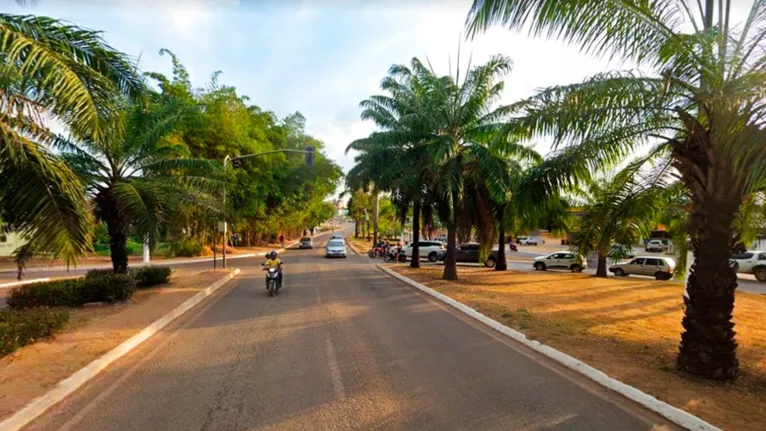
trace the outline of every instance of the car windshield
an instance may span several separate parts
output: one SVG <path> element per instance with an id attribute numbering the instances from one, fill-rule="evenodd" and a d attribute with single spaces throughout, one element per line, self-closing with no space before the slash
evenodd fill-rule
<path id="1" fill-rule="evenodd" d="M 303 242 L 311 241 L 311 238 L 307 237 L 305 237 L 300 240 Z"/>
<path id="2" fill-rule="evenodd" d="M 330 247 L 339 248 L 344 246 L 344 243 L 341 241 L 331 241 L 328 243 L 328 247 Z"/>

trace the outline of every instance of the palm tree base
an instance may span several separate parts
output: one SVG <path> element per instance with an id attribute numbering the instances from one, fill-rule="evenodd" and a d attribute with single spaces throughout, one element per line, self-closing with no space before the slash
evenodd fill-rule
<path id="1" fill-rule="evenodd" d="M 709 269 L 713 265 L 698 265 L 700 259 L 696 259 L 691 269 L 687 286 L 688 298 L 684 298 L 686 309 L 682 324 L 685 330 L 682 334 L 679 353 L 677 359 L 677 370 L 718 381 L 732 381 L 738 376 L 739 366 L 736 354 L 737 345 L 731 319 L 734 303 L 734 292 L 737 286 L 736 273 L 731 268 L 727 271 L 715 273 Z M 727 259 L 726 253 L 722 257 Z"/>

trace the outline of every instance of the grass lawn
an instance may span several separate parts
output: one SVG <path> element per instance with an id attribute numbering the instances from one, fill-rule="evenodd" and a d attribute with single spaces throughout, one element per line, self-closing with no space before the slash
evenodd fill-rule
<path id="1" fill-rule="evenodd" d="M 583 361 L 617 379 L 725 429 L 750 430 L 766 430 L 766 305 L 766 296 L 737 292 L 734 319 L 736 326 L 741 375 L 734 384 L 720 384 L 677 373 L 674 367 L 681 330 L 683 287 L 677 283 L 635 278 L 616 278 L 600 279 L 590 275 L 552 272 L 518 273 L 513 271 L 499 272 L 482 268 L 460 267 L 458 282 L 447 282 L 440 279 L 443 270 L 441 266 L 413 270 L 403 265 L 395 265 L 393 269 L 465 304 L 493 319 Z"/>

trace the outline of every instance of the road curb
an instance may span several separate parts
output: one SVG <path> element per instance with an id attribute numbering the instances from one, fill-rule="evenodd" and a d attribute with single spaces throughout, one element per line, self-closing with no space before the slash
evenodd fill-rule
<path id="1" fill-rule="evenodd" d="M 102 356 L 96 359 L 67 378 L 61 381 L 51 390 L 44 395 L 32 401 L 20 410 L 0 423 L 0 431 L 14 431 L 19 430 L 38 417 L 48 409 L 64 399 L 97 375 L 109 365 L 125 355 L 162 329 L 174 320 L 192 308 L 240 273 L 240 269 L 238 268 L 198 293 L 162 317 L 158 319 Z"/>
<path id="2" fill-rule="evenodd" d="M 635 388 L 610 377 L 605 373 L 582 362 L 566 354 L 541 343 L 527 338 L 524 334 L 508 327 L 451 298 L 406 277 L 382 265 L 377 264 L 378 268 L 390 275 L 447 304 L 474 319 L 557 362 L 575 371 L 601 385 L 620 394 L 654 412 L 687 429 L 697 431 L 721 431 L 720 429 L 687 412 L 681 410 Z"/>
<path id="3" fill-rule="evenodd" d="M 355 247 L 350 240 L 346 239 L 345 241 L 346 243 L 353 252 L 357 255 L 361 256 L 360 252 Z"/>
<path id="4" fill-rule="evenodd" d="M 10 288 L 23 285 L 30 284 L 38 283 L 47 282 L 51 281 L 51 279 L 46 277 L 46 278 L 31 279 L 27 280 L 20 281 L 0 284 L 0 289 L 5 288 Z"/>

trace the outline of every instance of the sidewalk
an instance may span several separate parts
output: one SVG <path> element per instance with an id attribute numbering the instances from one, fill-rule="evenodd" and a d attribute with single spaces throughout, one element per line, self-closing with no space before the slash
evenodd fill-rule
<path id="1" fill-rule="evenodd" d="M 0 360 L 0 421 L 20 409 L 32 400 L 44 394 L 55 385 L 141 330 L 151 323 L 224 276 L 231 270 L 204 271 L 190 271 L 178 270 L 173 273 L 170 284 L 166 286 L 138 291 L 129 301 L 112 306 L 89 307 L 71 310 L 70 329 L 55 336 L 53 340 L 40 342 L 23 347 Z"/>

